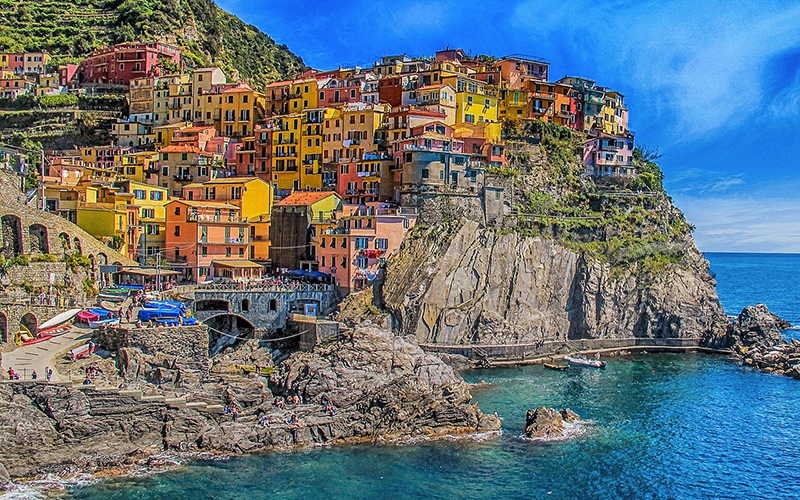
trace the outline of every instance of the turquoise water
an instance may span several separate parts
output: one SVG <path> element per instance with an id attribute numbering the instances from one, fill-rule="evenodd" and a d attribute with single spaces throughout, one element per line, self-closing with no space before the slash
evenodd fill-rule
<path id="1" fill-rule="evenodd" d="M 484 380 L 494 385 L 473 391 L 483 411 L 497 411 L 504 419 L 504 435 L 484 441 L 440 441 L 407 446 L 362 445 L 312 449 L 293 453 L 271 453 L 219 461 L 198 461 L 171 472 L 146 477 L 111 480 L 70 492 L 70 499 L 293 499 L 299 498 L 372 499 L 442 499 L 617 498 L 621 499 L 800 498 L 800 449 L 795 442 L 800 433 L 800 382 L 791 379 L 761 374 L 717 356 L 660 354 L 609 359 L 606 370 L 584 369 L 555 372 L 536 367 L 483 370 L 463 374 L 469 382 Z M 571 408 L 592 422 L 583 435 L 568 441 L 544 443 L 519 440 L 526 409 L 542 405 Z M 709 256 L 719 281 L 732 272 L 740 277 L 781 276 L 780 271 L 764 271 L 715 254 Z M 720 291 L 725 308 L 766 300 L 735 287 L 736 297 L 730 297 L 721 282 Z M 793 294 L 777 291 L 771 308 L 797 314 L 796 304 L 779 302 Z M 753 262 L 789 266 L 782 258 Z"/>

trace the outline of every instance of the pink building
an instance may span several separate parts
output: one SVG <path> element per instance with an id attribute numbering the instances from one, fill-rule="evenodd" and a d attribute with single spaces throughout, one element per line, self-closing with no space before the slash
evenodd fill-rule
<path id="1" fill-rule="evenodd" d="M 181 65 L 180 48 L 171 45 L 160 43 L 141 43 L 133 42 L 120 44 L 96 50 L 88 57 L 81 62 L 74 76 L 79 84 L 108 84 L 129 85 L 131 80 L 138 78 L 157 76 L 161 74 L 160 63 L 164 60 Z"/>
<path id="2" fill-rule="evenodd" d="M 360 102 L 363 79 L 354 75 L 346 78 L 330 78 L 318 81 L 319 96 L 318 97 L 318 107 L 332 107 L 346 103 Z"/>
<path id="3" fill-rule="evenodd" d="M 617 137 L 601 133 L 600 137 L 587 141 L 584 145 L 583 160 L 586 170 L 594 175 L 601 176 L 615 175 L 628 176 L 634 175 L 633 154 L 634 140 L 632 136 L 624 137 Z"/>
<path id="4" fill-rule="evenodd" d="M 407 231 L 416 224 L 417 216 L 413 209 L 399 208 L 390 204 L 374 202 L 363 205 L 343 205 L 337 215 L 337 225 L 317 236 L 315 242 L 319 270 L 332 275 L 338 287 L 351 291 L 361 290 L 371 285 L 374 280 L 382 275 L 385 259 L 399 248 Z"/>

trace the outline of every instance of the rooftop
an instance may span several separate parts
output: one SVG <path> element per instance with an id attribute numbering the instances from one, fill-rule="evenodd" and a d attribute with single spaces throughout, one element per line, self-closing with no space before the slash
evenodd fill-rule
<path id="1" fill-rule="evenodd" d="M 286 206 L 302 206 L 311 205 L 320 201 L 330 196 L 339 196 L 333 191 L 295 191 L 287 197 L 280 201 L 277 205 Z"/>

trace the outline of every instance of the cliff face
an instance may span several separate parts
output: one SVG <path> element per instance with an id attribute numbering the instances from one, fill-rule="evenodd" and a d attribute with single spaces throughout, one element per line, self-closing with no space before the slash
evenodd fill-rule
<path id="1" fill-rule="evenodd" d="M 643 159 L 638 165 L 641 177 L 598 179 L 583 176 L 584 169 L 574 152 L 581 149 L 581 138 L 566 129 L 544 129 L 533 139 L 508 143 L 509 168 L 494 178 L 487 174 L 486 186 L 505 190 L 505 213 L 492 225 L 488 218 L 472 217 L 470 210 L 429 210 L 421 206 L 420 220 L 431 225 L 416 227 L 399 252 L 389 259 L 382 299 L 395 318 L 395 327 L 407 334 L 415 334 L 421 343 L 448 345 L 530 344 L 545 341 L 632 338 L 699 338 L 716 345 L 725 334 L 727 319 L 719 303 L 713 278 L 708 274 L 708 264 L 693 244 L 690 225 L 661 189 L 658 165 Z"/>
<path id="2" fill-rule="evenodd" d="M 384 287 L 384 302 L 394 312 L 402 332 L 415 334 L 421 343 L 454 344 L 508 344 L 555 340 L 638 337 L 675 338 L 715 337 L 724 333 L 727 322 L 718 300 L 707 262 L 694 250 L 683 265 L 675 265 L 662 272 L 653 274 L 614 270 L 611 265 L 588 259 L 550 239 L 509 234 L 483 229 L 475 222 L 466 221 L 445 244 L 435 230 L 410 243 L 391 264 Z"/>

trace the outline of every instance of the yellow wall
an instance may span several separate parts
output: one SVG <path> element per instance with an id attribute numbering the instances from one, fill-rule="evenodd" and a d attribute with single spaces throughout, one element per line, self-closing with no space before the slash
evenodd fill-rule
<path id="1" fill-rule="evenodd" d="M 314 78 L 291 83 L 290 92 L 291 96 L 289 109 L 291 113 L 299 112 L 305 109 L 314 108 L 318 107 L 318 91 L 317 82 Z"/>
<path id="2" fill-rule="evenodd" d="M 98 239 L 107 243 L 116 235 L 124 236 L 128 233 L 127 210 L 120 211 L 109 208 L 97 206 L 79 206 L 77 210 L 77 225 Z M 127 252 L 127 244 L 123 244 L 119 251 L 125 255 Z"/>
<path id="3" fill-rule="evenodd" d="M 281 128 L 273 132 L 273 160 L 273 183 L 282 190 L 295 188 L 295 181 L 297 181 L 297 188 L 300 188 L 299 184 L 300 176 L 300 149 L 299 144 L 302 132 L 301 127 L 302 115 L 300 113 L 282 116 L 273 122 Z"/>

